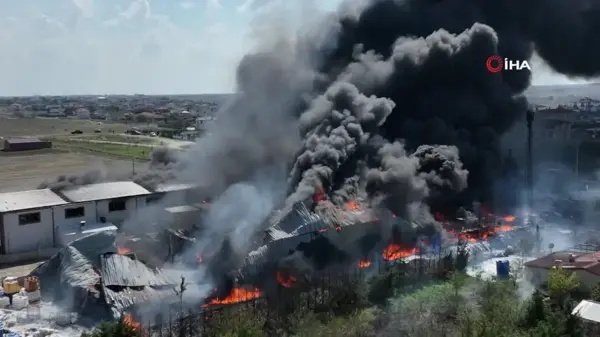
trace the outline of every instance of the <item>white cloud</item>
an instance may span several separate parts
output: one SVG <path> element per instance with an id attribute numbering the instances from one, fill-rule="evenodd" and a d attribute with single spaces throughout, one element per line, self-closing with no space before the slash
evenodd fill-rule
<path id="1" fill-rule="evenodd" d="M 191 9 L 197 6 L 196 5 L 194 2 L 188 1 L 183 1 L 179 3 L 179 6 L 183 9 Z"/>
<path id="2" fill-rule="evenodd" d="M 92 16 L 93 14 L 93 0 L 71 0 L 74 5 L 78 8 L 83 16 L 88 17 Z"/>
<path id="3" fill-rule="evenodd" d="M 235 66 L 246 49 L 244 36 L 248 30 L 234 18 L 228 21 L 207 16 L 186 24 L 181 18 L 189 14 L 178 9 L 180 3 L 170 2 L 170 8 L 153 8 L 151 0 L 106 0 L 91 2 L 68 0 L 53 0 L 52 6 L 44 6 L 45 0 L 30 0 L 26 7 L 15 5 L 0 14 L 0 95 L 115 93 L 177 93 L 228 92 L 233 90 Z M 30 6 L 33 1 L 38 1 L 36 6 Z"/>

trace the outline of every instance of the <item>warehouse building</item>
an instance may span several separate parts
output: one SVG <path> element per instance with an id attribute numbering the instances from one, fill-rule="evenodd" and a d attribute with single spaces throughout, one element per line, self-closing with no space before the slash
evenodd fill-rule
<path id="1" fill-rule="evenodd" d="M 9 152 L 24 151 L 44 149 L 52 148 L 52 143 L 49 141 L 43 141 L 37 138 L 13 138 L 11 139 L 6 139 L 4 142 L 4 146 L 3 151 Z"/>
<path id="2" fill-rule="evenodd" d="M 152 193 L 136 183 L 129 181 L 124 181 L 120 182 L 110 182 L 78 186 L 56 192 L 71 204 L 61 207 L 59 223 L 78 221 L 107 222 L 118 224 L 125 220 L 130 212 L 146 206 L 146 199 Z"/>
<path id="3" fill-rule="evenodd" d="M 187 200 L 193 199 L 192 194 L 199 188 L 195 185 L 191 184 L 177 183 L 171 184 L 160 184 L 153 189 L 153 193 L 147 199 L 147 203 L 150 204 L 160 201 L 166 206 L 176 206 L 185 205 Z"/>
<path id="4" fill-rule="evenodd" d="M 54 226 L 54 207 L 65 205 L 68 203 L 58 195 L 49 189 L 34 190 L 4 193 L 0 193 L 0 212 L 1 216 L 0 231 L 1 241 L 0 252 L 3 254 L 13 254 L 46 249 L 54 247 L 55 243 Z"/>

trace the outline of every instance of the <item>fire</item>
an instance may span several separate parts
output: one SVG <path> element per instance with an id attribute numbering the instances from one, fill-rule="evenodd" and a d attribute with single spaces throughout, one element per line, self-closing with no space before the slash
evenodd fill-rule
<path id="1" fill-rule="evenodd" d="M 117 250 L 118 254 L 122 254 L 121 255 L 130 253 L 131 251 L 131 249 L 127 248 L 123 248 L 117 247 Z"/>
<path id="2" fill-rule="evenodd" d="M 356 201 L 352 200 L 351 200 L 347 202 L 346 205 L 347 210 L 353 211 L 357 211 L 360 210 L 360 206 L 359 205 Z"/>
<path id="3" fill-rule="evenodd" d="M 385 248 L 383 252 L 383 258 L 388 261 L 391 261 L 412 256 L 418 253 L 420 251 L 416 248 L 404 248 L 397 244 L 392 243 Z"/>
<path id="4" fill-rule="evenodd" d="M 372 262 L 367 260 L 360 260 L 362 261 L 358 261 L 358 267 L 361 268 L 367 268 L 371 266 L 372 264 Z"/>
<path id="5" fill-rule="evenodd" d="M 141 324 L 133 319 L 131 313 L 128 313 L 124 315 L 123 319 L 123 323 L 124 323 L 131 328 L 135 330 L 137 330 L 141 328 Z"/>
<path id="6" fill-rule="evenodd" d="M 324 190 L 325 189 L 321 188 L 314 194 L 313 199 L 313 200 L 316 204 L 317 203 L 326 199 L 326 195 Z"/>
<path id="7" fill-rule="evenodd" d="M 507 225 L 501 225 L 503 226 L 498 226 L 494 228 L 495 230 L 495 232 L 506 232 L 511 231 L 515 228 L 513 226 Z"/>
<path id="8" fill-rule="evenodd" d="M 216 298 L 212 300 L 208 303 L 202 306 L 207 307 L 211 305 L 227 304 L 231 304 L 243 302 L 252 300 L 261 297 L 261 291 L 257 288 L 251 290 L 242 288 L 234 288 L 228 296 L 223 299 Z"/>
<path id="9" fill-rule="evenodd" d="M 296 277 L 292 276 L 288 276 L 281 272 L 276 272 L 276 277 L 277 283 L 286 288 L 291 288 L 297 279 Z"/>
<path id="10" fill-rule="evenodd" d="M 505 222 L 511 223 L 515 221 L 516 217 L 514 216 L 507 216 L 503 217 L 503 219 Z"/>
<path id="11" fill-rule="evenodd" d="M 199 265 L 203 263 L 203 259 L 201 254 L 199 253 L 197 253 L 196 256 L 196 261 L 197 265 Z"/>

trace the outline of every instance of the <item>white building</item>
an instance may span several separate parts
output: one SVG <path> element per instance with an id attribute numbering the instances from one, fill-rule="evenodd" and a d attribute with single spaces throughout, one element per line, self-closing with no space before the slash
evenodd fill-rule
<path id="1" fill-rule="evenodd" d="M 150 204 L 154 203 L 160 200 L 163 206 L 179 206 L 187 204 L 188 200 L 190 200 L 192 196 L 191 195 L 198 187 L 192 184 L 176 183 L 171 184 L 160 184 L 154 189 L 154 193 L 147 198 L 147 203 Z"/>
<path id="2" fill-rule="evenodd" d="M 60 223 L 70 222 L 71 223 L 78 223 L 83 220 L 90 223 L 105 222 L 118 224 L 125 220 L 129 213 L 146 205 L 146 198 L 152 193 L 134 182 L 127 181 L 123 182 L 111 182 L 94 184 L 79 186 L 63 190 L 58 193 L 65 199 L 71 203 L 62 207 L 60 213 Z"/>
<path id="3" fill-rule="evenodd" d="M 198 117 L 196 120 L 196 129 L 200 131 L 205 131 L 211 128 L 216 122 L 216 117 L 214 116 L 201 116 L 203 117 Z"/>
<path id="4" fill-rule="evenodd" d="M 54 247 L 56 242 L 55 233 L 54 207 L 66 205 L 66 201 L 49 189 L 34 190 L 5 193 L 0 193 L 0 212 L 1 216 L 0 229 L 1 242 L 0 251 L 3 254 L 15 254 L 46 249 Z"/>

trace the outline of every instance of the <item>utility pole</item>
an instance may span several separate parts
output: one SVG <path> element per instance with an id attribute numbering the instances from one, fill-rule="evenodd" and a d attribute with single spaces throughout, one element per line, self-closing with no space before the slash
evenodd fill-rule
<path id="1" fill-rule="evenodd" d="M 526 114 L 527 128 L 527 167 L 526 171 L 527 175 L 526 177 L 527 183 L 527 203 L 529 214 L 531 221 L 535 221 L 536 239 L 536 246 L 538 251 L 540 250 L 541 240 L 540 241 L 539 225 L 532 216 L 532 212 L 534 207 L 533 186 L 533 152 L 532 148 L 533 136 L 533 130 L 534 112 L 532 109 L 528 109 Z"/>

